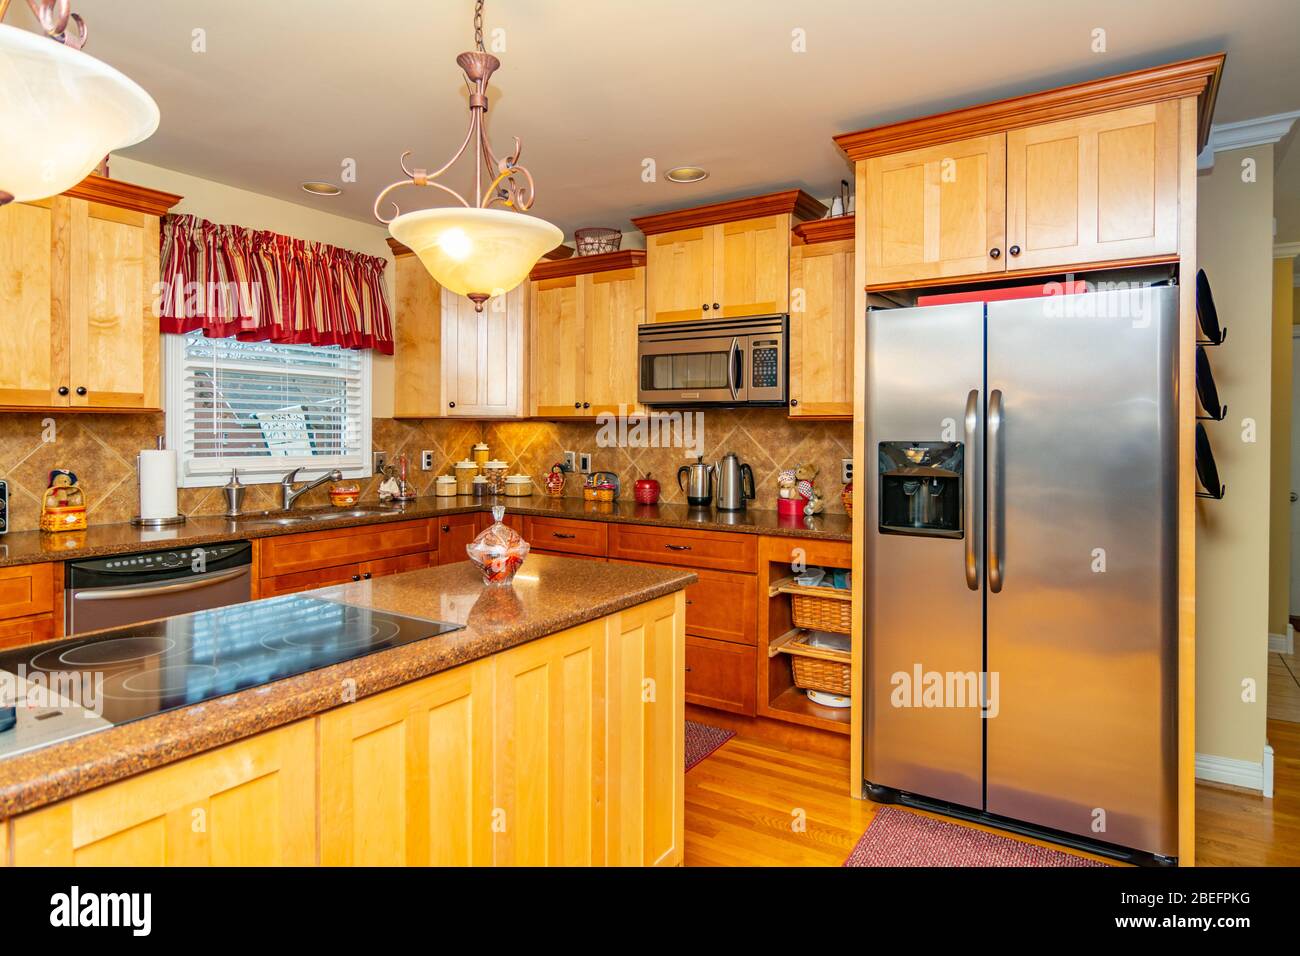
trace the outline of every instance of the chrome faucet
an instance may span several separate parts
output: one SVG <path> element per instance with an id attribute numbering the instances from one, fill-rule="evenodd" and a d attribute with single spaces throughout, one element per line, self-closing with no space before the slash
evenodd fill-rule
<path id="1" fill-rule="evenodd" d="M 292 484 L 301 468 L 295 468 L 283 477 L 281 483 L 281 501 L 283 510 L 291 510 L 299 497 L 328 481 L 342 481 L 342 472 L 336 469 L 326 473 L 295 491 Z"/>

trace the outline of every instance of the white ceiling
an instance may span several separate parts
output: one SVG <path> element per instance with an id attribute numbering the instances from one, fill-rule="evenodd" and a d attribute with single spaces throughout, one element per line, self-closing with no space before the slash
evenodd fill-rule
<path id="1" fill-rule="evenodd" d="M 487 0 L 485 26 L 504 28 L 507 46 L 493 88 L 489 128 L 499 155 L 519 136 L 540 194 L 534 211 L 569 231 L 583 224 L 627 228 L 632 215 L 795 185 L 827 197 L 849 169 L 830 139 L 834 133 L 1220 50 L 1229 54 L 1215 119 L 1222 123 L 1300 108 L 1300 7 L 1295 0 L 1023 0 L 890 3 L 864 0 Z M 91 31 L 87 51 L 119 67 L 147 88 L 160 104 L 163 124 L 153 138 L 128 152 L 136 159 L 368 221 L 374 194 L 400 175 L 398 156 L 413 148 L 413 164 L 436 168 L 459 146 L 467 118 L 463 83 L 453 57 L 472 45 L 471 0 L 74 0 Z M 343 159 L 357 160 L 358 180 L 336 199 L 311 198 L 298 189 L 302 179 L 338 180 Z M 662 182 L 662 171 L 681 163 L 704 164 L 712 178 L 689 187 Z M 405 208 L 441 204 L 436 190 L 410 190 Z M 8 22 L 32 26 L 25 3 L 14 2 Z M 658 162 L 660 182 L 641 181 L 644 158 Z M 806 31 L 807 53 L 791 52 L 794 29 Z M 1096 28 L 1106 30 L 1107 53 L 1090 50 Z M 195 29 L 206 31 L 207 53 L 190 50 Z M 451 185 L 468 184 L 464 166 Z"/>

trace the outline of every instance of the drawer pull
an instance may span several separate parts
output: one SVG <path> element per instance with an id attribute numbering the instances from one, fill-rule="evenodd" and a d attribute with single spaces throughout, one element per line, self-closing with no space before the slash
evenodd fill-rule
<path id="1" fill-rule="evenodd" d="M 359 574 L 354 574 L 351 579 L 353 582 L 357 582 L 361 580 L 361 578 Z"/>
<path id="2" fill-rule="evenodd" d="M 574 539 L 576 535 L 572 533 L 565 533 L 556 531 L 558 532 L 553 532 L 553 537 L 560 539 Z"/>
<path id="3" fill-rule="evenodd" d="M 690 606 L 694 603 L 692 600 L 688 599 L 684 602 L 686 606 Z"/>
<path id="4" fill-rule="evenodd" d="M 690 551 L 692 546 L 676 544 L 665 544 L 665 549 L 676 551 Z"/>
<path id="5" fill-rule="evenodd" d="M 372 579 L 372 574 L 371 572 L 367 572 L 363 574 L 363 579 L 368 580 Z"/>
<path id="6" fill-rule="evenodd" d="M 685 667 L 685 671 L 689 673 L 689 672 L 693 671 L 692 670 L 691 666 L 688 665 Z"/>

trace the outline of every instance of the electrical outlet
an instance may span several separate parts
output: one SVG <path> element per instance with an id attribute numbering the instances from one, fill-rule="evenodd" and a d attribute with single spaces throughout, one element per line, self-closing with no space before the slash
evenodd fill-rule
<path id="1" fill-rule="evenodd" d="M 579 453 L 579 470 L 583 473 L 590 473 L 592 469 L 591 453 Z"/>
<path id="2" fill-rule="evenodd" d="M 847 484 L 853 481 L 853 459 L 849 458 L 841 458 L 841 483 Z"/>
<path id="3" fill-rule="evenodd" d="M 577 457 L 575 452 L 566 450 L 563 454 L 563 470 L 567 472 L 574 472 L 577 468 Z"/>
<path id="4" fill-rule="evenodd" d="M 388 461 L 388 453 L 379 451 L 373 453 L 373 473 L 378 474 L 382 473 Z"/>
<path id="5" fill-rule="evenodd" d="M 433 467 L 433 450 L 423 450 L 421 453 L 421 471 L 430 471 Z"/>

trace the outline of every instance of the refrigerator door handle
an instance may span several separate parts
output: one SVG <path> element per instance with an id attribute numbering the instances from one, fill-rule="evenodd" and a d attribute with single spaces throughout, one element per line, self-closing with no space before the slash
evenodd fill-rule
<path id="1" fill-rule="evenodd" d="M 987 423 L 987 472 L 988 476 L 986 522 L 989 590 L 993 593 L 1001 592 L 1003 584 L 1003 570 L 1000 550 L 1002 533 L 1001 524 L 1001 436 L 1004 420 L 1002 391 L 994 388 L 990 393 Z"/>
<path id="2" fill-rule="evenodd" d="M 964 422 L 966 448 L 964 469 L 963 508 L 963 522 L 965 530 L 965 572 L 966 584 L 970 590 L 978 590 L 980 586 L 980 574 L 975 534 L 976 494 L 976 482 L 974 449 L 977 436 L 979 405 L 979 391 L 974 389 L 969 392 L 966 404 Z"/>

